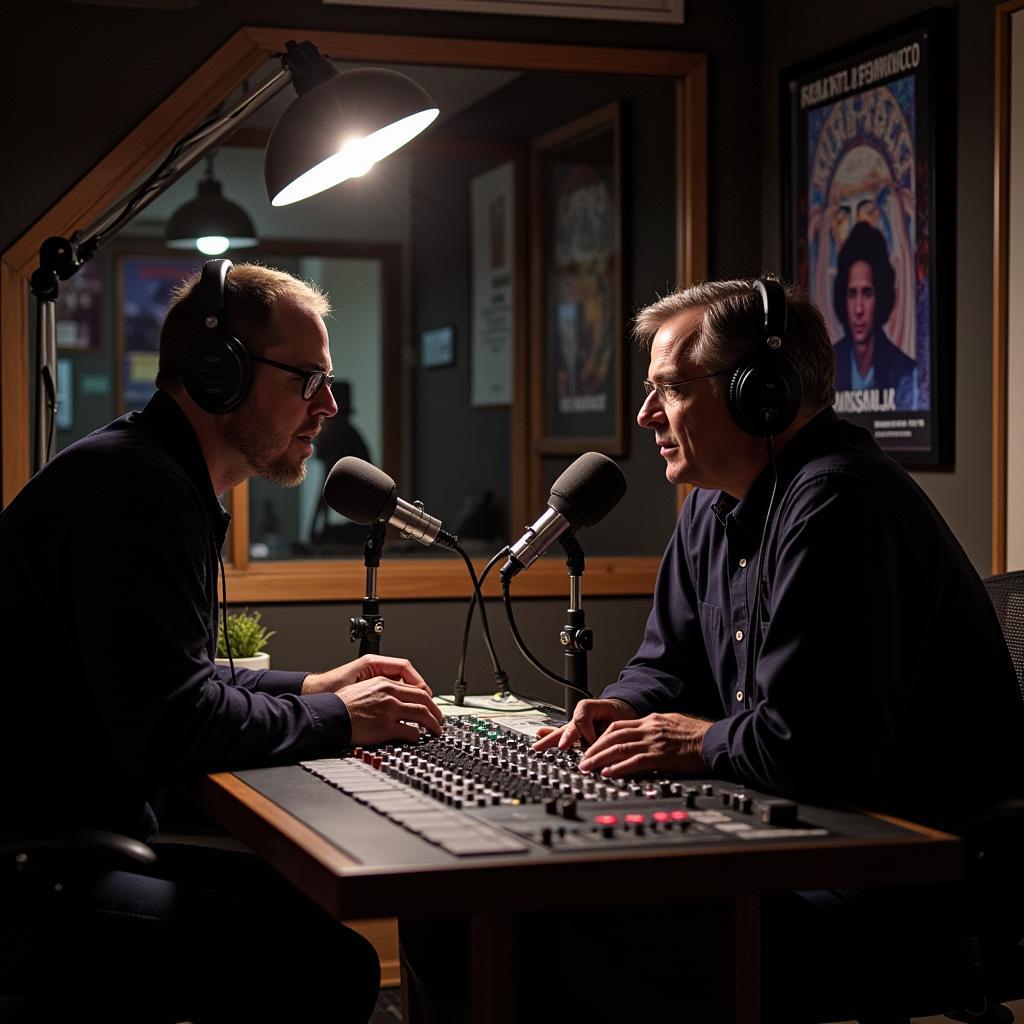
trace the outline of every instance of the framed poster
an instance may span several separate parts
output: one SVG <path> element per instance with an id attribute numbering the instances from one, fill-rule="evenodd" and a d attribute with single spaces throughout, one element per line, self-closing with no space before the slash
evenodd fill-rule
<path id="1" fill-rule="evenodd" d="M 150 255 L 122 255 L 118 260 L 118 327 L 117 331 L 119 383 L 118 392 L 121 412 L 142 409 L 153 394 L 158 361 L 160 330 L 174 287 L 193 271 L 200 268 L 206 257 L 196 256 L 170 257 Z"/>
<path id="2" fill-rule="evenodd" d="M 470 404 L 475 407 L 509 405 L 513 399 L 513 350 L 515 331 L 516 260 L 515 255 L 515 162 L 507 161 L 470 179 L 470 198 L 472 281 L 471 377 Z"/>
<path id="3" fill-rule="evenodd" d="M 951 275 L 954 250 L 952 239 L 952 105 L 940 87 L 949 66 L 943 12 L 931 12 L 873 37 L 783 72 L 784 142 L 783 146 L 784 264 L 791 279 L 804 287 L 825 316 L 836 355 L 836 411 L 870 430 L 881 447 L 905 464 L 935 465 L 951 463 L 953 430 L 952 357 L 954 346 Z"/>
<path id="4" fill-rule="evenodd" d="M 535 451 L 547 454 L 574 454 L 591 450 L 622 456 L 626 449 L 622 302 L 620 108 L 615 102 L 531 141 L 532 248 L 531 269 L 531 365 L 540 376 L 530 391 L 537 397 L 531 419 Z"/>

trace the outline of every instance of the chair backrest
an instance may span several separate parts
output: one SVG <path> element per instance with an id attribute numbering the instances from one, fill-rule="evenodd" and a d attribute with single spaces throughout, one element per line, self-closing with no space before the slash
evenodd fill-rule
<path id="1" fill-rule="evenodd" d="M 988 577 L 984 582 L 1002 628 L 1017 676 L 1023 699 L 1024 697 L 1024 569 Z"/>

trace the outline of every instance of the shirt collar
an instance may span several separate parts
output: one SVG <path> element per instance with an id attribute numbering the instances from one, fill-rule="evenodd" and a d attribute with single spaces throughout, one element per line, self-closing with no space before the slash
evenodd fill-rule
<path id="1" fill-rule="evenodd" d="M 728 526 L 731 519 L 753 538 L 759 540 L 763 529 L 774 482 L 774 472 L 769 464 L 761 472 L 740 501 L 721 491 L 712 506 L 715 515 L 724 526 Z M 775 459 L 778 476 L 778 486 L 781 492 L 798 469 L 806 463 L 824 435 L 839 418 L 832 408 L 827 408 L 816 415 L 792 437 Z"/>
<path id="2" fill-rule="evenodd" d="M 128 417 L 129 421 L 139 423 L 156 435 L 172 458 L 178 463 L 196 487 L 218 539 L 222 545 L 231 517 L 214 491 L 208 467 L 193 427 L 175 400 L 163 392 L 158 390 L 141 412 L 131 412 Z"/>

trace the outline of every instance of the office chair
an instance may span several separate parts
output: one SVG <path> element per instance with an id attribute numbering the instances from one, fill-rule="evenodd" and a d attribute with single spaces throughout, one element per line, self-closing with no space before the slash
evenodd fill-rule
<path id="1" fill-rule="evenodd" d="M 88 877 L 110 870 L 138 871 L 156 863 L 156 854 L 145 844 L 122 835 L 87 828 L 64 828 L 23 833 L 0 833 L 0 906 L 4 907 L 0 922 L 0 1019 L 11 1024 L 26 1024 L 47 1019 L 45 968 L 65 908 L 74 897 L 76 885 Z M 91 1012 L 103 1015 L 104 1007 L 82 1007 L 83 1020 Z"/>
<path id="2" fill-rule="evenodd" d="M 1021 690 L 1022 698 L 1024 700 L 1024 570 L 995 575 L 985 580 L 985 586 L 995 609 L 1005 637 Z"/>
<path id="3" fill-rule="evenodd" d="M 963 834 L 967 859 L 967 884 L 984 916 L 979 920 L 979 930 L 984 939 L 983 991 L 989 1007 L 983 1017 L 954 1013 L 951 1019 L 988 1021 L 1001 1023 L 1014 1021 L 1014 1013 L 999 1003 L 1024 998 L 1024 898 L 1022 891 L 1020 866 L 1024 857 L 1024 798 L 1004 801 L 973 820 L 964 823 Z M 998 574 L 986 579 L 985 585 L 998 617 L 1016 674 L 1021 696 L 1024 701 L 1024 570 Z"/>
<path id="4" fill-rule="evenodd" d="M 1024 998 L 1024 889 L 1021 883 L 1021 865 L 1024 861 L 1024 798 L 999 802 L 960 824 L 958 831 L 963 840 L 965 855 L 964 918 L 970 922 L 964 956 L 965 987 L 969 989 L 970 1004 L 963 1010 L 946 1014 L 949 1019 L 977 1024 L 1013 1024 L 1015 1014 L 1002 1003 Z M 1024 571 L 1015 571 L 988 577 L 984 582 L 1004 634 L 1024 701 Z M 914 1016 L 944 1012 L 928 1000 L 935 997 L 922 993 L 921 1003 L 908 1010 Z M 872 1024 L 909 1024 L 909 1017 L 900 1013 L 872 1019 Z"/>

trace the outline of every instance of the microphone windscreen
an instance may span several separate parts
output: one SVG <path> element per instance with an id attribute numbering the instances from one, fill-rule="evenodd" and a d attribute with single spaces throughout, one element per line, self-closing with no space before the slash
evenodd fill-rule
<path id="1" fill-rule="evenodd" d="M 603 518 L 623 497 L 627 488 L 625 477 L 615 462 L 600 453 L 588 452 L 578 458 L 560 475 L 551 488 L 551 495 L 548 504 L 567 518 L 574 530 L 582 526 L 592 526 Z"/>
<path id="2" fill-rule="evenodd" d="M 369 525 L 380 519 L 388 519 L 397 502 L 396 485 L 390 476 L 377 467 L 357 457 L 346 456 L 336 462 L 327 477 L 323 491 L 324 499 L 330 508 L 359 524 Z"/>

